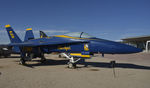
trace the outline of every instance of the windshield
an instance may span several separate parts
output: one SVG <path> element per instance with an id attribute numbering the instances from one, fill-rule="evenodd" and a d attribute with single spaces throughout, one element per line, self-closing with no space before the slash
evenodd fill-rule
<path id="1" fill-rule="evenodd" d="M 96 38 L 86 33 L 82 32 L 71 32 L 73 33 L 68 33 L 64 35 L 74 37 L 85 38 Z"/>

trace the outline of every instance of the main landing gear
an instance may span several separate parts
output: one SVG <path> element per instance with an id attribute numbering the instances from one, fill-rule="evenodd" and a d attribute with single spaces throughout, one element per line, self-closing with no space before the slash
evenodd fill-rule
<path id="1" fill-rule="evenodd" d="M 26 63 L 25 64 L 26 60 L 22 58 L 21 57 L 20 62 L 21 65 L 25 65 Z"/>
<path id="2" fill-rule="evenodd" d="M 81 58 L 77 58 L 71 57 L 65 53 L 62 53 L 62 55 L 66 57 L 68 60 L 69 58 L 68 67 L 69 68 L 76 68 L 76 64 L 80 59 L 81 61 Z"/>
<path id="3" fill-rule="evenodd" d="M 39 57 L 41 58 L 41 63 L 44 63 L 46 60 L 45 56 L 44 58 L 44 53 L 42 53 L 39 55 L 38 56 L 33 54 L 34 53 L 21 53 L 21 55 L 20 64 L 25 65 L 26 63 L 26 61 L 30 61 L 34 58 Z"/>
<path id="4" fill-rule="evenodd" d="M 40 55 L 41 59 L 41 63 L 43 63 L 47 60 L 46 59 L 44 55 L 44 53 L 41 53 L 41 57 Z"/>

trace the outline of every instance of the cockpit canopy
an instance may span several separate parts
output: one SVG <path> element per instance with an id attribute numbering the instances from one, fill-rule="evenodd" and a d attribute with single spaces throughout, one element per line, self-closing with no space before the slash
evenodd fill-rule
<path id="1" fill-rule="evenodd" d="M 72 32 L 70 33 L 64 34 L 64 35 L 72 37 L 85 38 L 96 38 L 86 33 L 82 32 Z"/>

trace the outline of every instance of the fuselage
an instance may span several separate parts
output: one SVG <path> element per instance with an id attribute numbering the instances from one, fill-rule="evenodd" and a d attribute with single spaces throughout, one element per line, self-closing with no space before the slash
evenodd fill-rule
<path id="1" fill-rule="evenodd" d="M 58 36 L 54 36 L 43 38 L 34 39 L 28 40 L 28 42 L 32 42 L 32 44 L 36 44 L 37 43 L 35 42 L 40 43 L 38 42 L 43 43 L 43 41 L 46 45 L 47 42 L 56 43 L 53 41 L 59 42 L 61 43 L 56 45 L 56 44 L 48 46 L 43 46 L 45 45 L 38 47 L 39 46 L 35 47 L 32 47 L 33 52 L 37 53 L 39 47 L 42 51 L 42 52 L 47 53 L 58 52 L 62 53 L 60 52 L 76 53 L 88 52 L 93 54 L 95 53 L 112 54 L 122 54 L 137 53 L 142 51 L 141 49 L 125 44 L 117 42 L 106 40 L 98 38 L 93 37 L 87 38 L 78 37 L 74 37 L 63 35 L 56 35 Z M 66 42 L 71 41 L 79 41 L 79 40 L 83 41 L 83 40 L 88 42 L 86 43 L 81 43 L 69 44 Z M 21 52 L 20 51 L 18 47 L 18 51 L 17 48 L 13 48 L 16 49 L 15 51 Z M 65 43 L 67 43 L 62 45 L 63 41 Z M 51 42 L 52 41 L 54 42 Z"/>
<path id="2" fill-rule="evenodd" d="M 59 42 L 66 40 L 66 41 L 69 40 L 73 40 L 71 39 L 76 40 L 76 39 L 79 40 L 85 40 L 89 41 L 88 43 L 80 44 L 76 44 L 70 45 L 68 44 L 64 46 L 63 44 L 63 46 L 61 45 L 50 47 L 49 46 L 45 47 L 42 48 L 43 52 L 47 53 L 56 52 L 62 52 L 77 53 L 86 52 L 93 53 L 97 53 L 112 54 L 125 54 L 134 53 L 141 52 L 142 50 L 138 48 L 125 44 L 117 42 L 107 40 L 96 38 L 79 38 L 66 36 L 62 35 L 64 36 L 55 36 L 51 37 L 53 38 L 57 41 L 61 41 Z M 45 39 L 45 41 L 48 41 L 48 39 Z"/>

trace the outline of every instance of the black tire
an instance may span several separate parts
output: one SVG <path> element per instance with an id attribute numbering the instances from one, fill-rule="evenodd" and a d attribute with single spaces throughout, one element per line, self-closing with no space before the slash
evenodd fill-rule
<path id="1" fill-rule="evenodd" d="M 77 68 L 76 67 L 76 63 L 74 63 L 68 62 L 68 68 L 73 69 Z"/>
<path id="2" fill-rule="evenodd" d="M 60 54 L 59 57 L 60 58 L 62 58 Z"/>
<path id="3" fill-rule="evenodd" d="M 44 63 L 46 60 L 47 59 L 41 59 L 41 63 Z"/>
<path id="4" fill-rule="evenodd" d="M 20 60 L 20 64 L 23 65 L 27 64 L 25 63 L 26 61 L 25 60 L 21 58 Z"/>
<path id="5" fill-rule="evenodd" d="M 73 63 L 73 68 L 76 68 L 76 63 Z"/>

